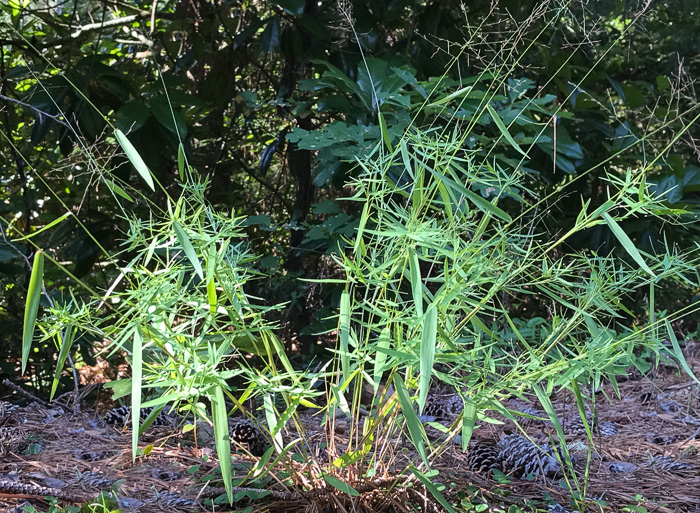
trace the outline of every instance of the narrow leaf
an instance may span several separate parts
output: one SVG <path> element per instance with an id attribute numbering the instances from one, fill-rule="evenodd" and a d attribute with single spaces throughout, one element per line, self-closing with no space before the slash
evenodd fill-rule
<path id="1" fill-rule="evenodd" d="M 394 374 L 394 385 L 409 432 L 413 444 L 425 465 L 430 469 L 430 466 L 425 448 L 420 422 L 415 412 L 403 379 L 398 374 Z"/>
<path id="2" fill-rule="evenodd" d="M 50 397 L 52 401 L 56 391 L 63 368 L 73 342 L 75 334 L 75 328 L 72 324 L 66 327 L 63 336 L 58 336 L 59 343 L 60 345 L 55 370 Z"/>
<path id="3" fill-rule="evenodd" d="M 209 305 L 210 313 L 216 314 L 217 308 L 217 294 L 215 282 L 214 278 L 212 277 L 207 284 L 207 294 Z"/>
<path id="4" fill-rule="evenodd" d="M 341 492 L 353 496 L 360 496 L 359 492 L 351 486 L 345 482 L 329 474 L 324 474 L 323 478 L 326 482 Z"/>
<path id="5" fill-rule="evenodd" d="M 136 149 L 121 130 L 115 128 L 115 136 L 118 142 L 126 154 L 128 158 L 139 174 L 144 180 L 151 190 L 155 191 L 154 183 L 152 177 L 148 168 Z"/>
<path id="6" fill-rule="evenodd" d="M 134 332 L 132 355 L 131 399 L 132 409 L 132 462 L 135 461 L 138 445 L 139 426 L 141 403 L 142 377 L 142 344 L 143 340 L 140 326 L 138 326 Z"/>
<path id="7" fill-rule="evenodd" d="M 179 242 L 188 258 L 192 264 L 196 272 L 200 279 L 204 279 L 203 269 L 192 244 L 187 234 L 177 221 L 173 221 L 172 225 Z"/>
<path id="8" fill-rule="evenodd" d="M 133 198 L 121 187 L 111 180 L 105 178 L 105 182 L 109 189 L 116 194 L 120 196 L 130 202 L 134 202 Z"/>
<path id="9" fill-rule="evenodd" d="M 58 224 L 68 217 L 73 214 L 71 212 L 67 212 L 63 214 L 63 215 L 52 221 L 38 230 L 20 238 L 13 239 L 13 241 L 21 241 L 28 240 Z"/>
<path id="10" fill-rule="evenodd" d="M 373 385 L 374 393 L 376 396 L 383 374 L 384 366 L 387 356 L 386 352 L 380 351 L 375 352 L 375 361 L 373 375 Z M 382 330 L 379 336 L 378 343 L 378 348 L 387 349 L 390 347 L 390 327 L 386 326 Z"/>
<path id="11" fill-rule="evenodd" d="M 25 308 L 23 328 L 22 357 L 22 375 L 25 372 L 34 333 L 35 325 L 41 297 L 43 278 L 44 259 L 42 250 L 38 250 L 35 255 L 29 284 Z"/>
<path id="12" fill-rule="evenodd" d="M 423 327 L 421 337 L 420 358 L 419 393 L 419 411 L 422 413 L 427 398 L 432 372 L 436 346 L 437 324 L 437 309 L 431 304 L 426 313 L 425 318 L 422 323 Z"/>
<path id="13" fill-rule="evenodd" d="M 422 281 L 419 261 L 415 249 L 411 247 L 408 249 L 409 253 L 409 259 L 410 277 L 412 293 L 417 317 L 421 317 L 424 311 L 423 305 Z"/>
<path id="14" fill-rule="evenodd" d="M 486 107 L 489 113 L 502 134 L 514 149 L 524 156 L 528 156 L 519 146 L 509 133 L 507 128 L 495 110 L 491 106 L 487 104 Z"/>
<path id="15" fill-rule="evenodd" d="M 668 320 L 664 318 L 664 321 L 667 331 L 670 340 L 676 357 L 679 361 L 681 365 L 688 375 L 697 382 L 700 383 L 700 381 L 695 375 L 689 365 L 682 352 L 680 347 L 676 336 Z"/>
<path id="16" fill-rule="evenodd" d="M 229 433 L 226 407 L 223 390 L 221 386 L 214 387 L 214 393 L 209 395 L 212 406 L 212 411 L 215 441 L 218 459 L 223 480 L 229 502 L 232 503 L 232 491 L 231 452 L 231 443 Z"/>
<path id="17" fill-rule="evenodd" d="M 643 269 L 652 276 L 655 277 L 655 273 L 649 268 L 634 244 L 631 240 L 618 224 L 607 212 L 602 212 L 602 216 L 608 226 L 627 252 L 639 265 Z"/>
<path id="18" fill-rule="evenodd" d="M 378 116 L 382 137 L 385 144 L 390 153 L 393 151 L 391 141 L 386 122 L 381 112 L 382 111 L 378 111 Z"/>
<path id="19" fill-rule="evenodd" d="M 431 479 L 416 468 L 412 465 L 409 467 L 411 471 L 418 479 L 430 492 L 433 496 L 445 509 L 447 511 L 451 513 L 457 513 L 450 504 L 440 492 Z"/>
<path id="20" fill-rule="evenodd" d="M 471 400 L 467 400 L 464 408 L 462 430 L 462 445 L 463 451 L 466 451 L 474 429 L 477 411 L 475 403 Z"/>
<path id="21" fill-rule="evenodd" d="M 178 171 L 180 180 L 182 181 L 184 180 L 185 160 L 185 156 L 184 147 L 181 142 L 178 147 Z"/>
<path id="22" fill-rule="evenodd" d="M 344 290 L 341 295 L 340 310 L 340 332 L 341 354 L 341 370 L 343 378 L 343 382 L 347 381 L 349 370 L 349 359 L 350 315 L 350 298 L 348 290 Z"/>

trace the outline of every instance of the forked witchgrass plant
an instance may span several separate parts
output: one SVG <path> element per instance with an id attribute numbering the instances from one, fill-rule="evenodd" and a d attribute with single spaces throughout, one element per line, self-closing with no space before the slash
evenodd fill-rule
<path id="1" fill-rule="evenodd" d="M 223 481 L 232 498 L 230 443 L 225 421 L 232 408 L 244 410 L 248 398 L 262 397 L 264 421 L 256 421 L 269 432 L 272 445 L 247 478 L 264 484 L 273 481 L 305 491 L 334 489 L 351 498 L 375 482 L 389 495 L 418 480 L 446 509 L 454 511 L 438 487 L 434 461 L 458 435 L 465 449 L 477 425 L 491 420 L 491 410 L 513 418 L 500 400 L 508 396 L 537 396 L 562 441 L 564 437 L 549 396 L 558 387 L 572 390 L 583 416 L 585 407 L 581 386 L 596 387 L 622 373 L 633 351 L 645 345 L 656 350 L 661 323 L 674 341 L 668 320 L 651 320 L 650 326 L 620 336 L 613 330 L 625 297 L 640 287 L 651 288 L 662 279 L 678 279 L 697 284 L 696 256 L 675 254 L 671 247 L 662 255 L 641 254 L 619 226 L 621 221 L 637 216 L 664 215 L 670 212 L 649 191 L 644 171 L 607 174 L 608 201 L 594 208 L 581 197 L 581 212 L 570 230 L 551 241 L 537 212 L 553 207 L 547 198 L 532 202 L 521 160 L 508 170 L 464 146 L 482 114 L 491 116 L 509 145 L 519 149 L 492 103 L 496 90 L 506 86 L 507 70 L 494 71 L 493 93 L 485 94 L 472 122 L 464 124 L 448 117 L 469 93 L 449 94 L 434 105 L 425 97 L 421 109 L 433 109 L 446 126 L 427 129 L 413 125 L 397 143 L 390 140 L 385 120 L 378 114 L 384 138 L 372 154 L 358 161 L 359 176 L 350 184 L 362 213 L 357 234 L 336 261 L 346 275 L 338 316 L 338 343 L 328 372 L 327 403 L 321 409 L 328 424 L 326 454 L 315 454 L 297 411 L 302 404 L 322 403 L 322 394 L 313 388 L 314 377 L 293 368 L 265 315 L 271 309 L 245 291 L 247 282 L 261 277 L 252 271 L 240 220 L 214 210 L 205 200 L 206 183 L 195 182 L 184 158 L 179 161 L 182 195 L 148 220 L 124 215 L 130 226 L 119 257 L 127 263 L 107 291 L 84 304 L 77 300 L 57 306 L 41 325 L 46 337 L 55 338 L 62 355 L 70 349 L 77 327 L 108 338 L 111 350 L 129 354 L 133 377 L 113 383 L 116 397 L 131 395 L 132 407 L 155 406 L 157 411 L 171 403 L 213 425 Z M 419 418 L 435 380 L 450 386 L 463 397 L 464 410 L 440 444 L 430 441 Z M 594 251 L 565 255 L 564 241 L 576 233 L 605 223 L 629 255 L 630 264 Z M 521 320 L 512 318 L 505 298 L 533 296 L 545 300 L 551 315 L 540 338 L 523 331 Z M 567 464 L 566 481 L 580 508 L 585 507 L 585 488 Z M 288 456 L 298 439 L 284 445 L 282 430 L 293 423 L 299 436 L 303 462 Z M 144 177 L 148 170 L 123 135 L 116 136 Z M 406 455 L 398 445 L 404 430 L 417 452 Z M 349 418 L 345 446 L 333 428 Z M 518 202 L 526 207 L 520 218 L 512 218 L 508 206 Z M 134 453 L 142 425 L 133 414 Z M 154 389 L 157 397 L 148 401 L 142 389 Z M 107 181 L 110 190 L 123 197 L 116 183 Z M 273 471 L 271 462 L 283 464 L 284 472 Z M 673 353 L 683 360 L 676 340 Z M 257 367 L 247 356 L 257 355 Z M 374 400 L 364 401 L 367 389 Z M 277 405 L 272 394 L 283 397 Z"/>
<path id="2" fill-rule="evenodd" d="M 349 250 L 338 261 L 348 277 L 339 312 L 339 374 L 334 395 L 367 384 L 375 391 L 388 381 L 394 385 L 397 405 L 418 455 L 409 468 L 424 485 L 431 463 L 427 450 L 430 443 L 414 410 L 422 411 L 433 379 L 453 386 L 465 399 L 464 413 L 452 434 L 459 432 L 465 449 L 477 421 L 488 420 L 489 409 L 513 417 L 499 402 L 500 398 L 535 394 L 553 422 L 561 440 L 565 439 L 548 395 L 557 387 L 573 390 L 580 412 L 585 417 L 585 406 L 578 383 L 597 387 L 604 381 L 612 381 L 629 365 L 631 351 L 646 345 L 659 345 L 647 329 L 631 331 L 624 337 L 614 337 L 610 329 L 625 309 L 622 300 L 635 290 L 671 278 L 697 284 L 696 256 L 674 254 L 672 247 L 660 255 L 642 255 L 619 227 L 620 222 L 632 216 L 662 214 L 665 206 L 648 192 L 644 172 L 608 175 L 609 200 L 594 210 L 585 201 L 573 228 L 553 242 L 537 232 L 538 219 L 523 225 L 515 223 L 500 206 L 509 195 L 527 193 L 517 168 L 508 176 L 488 166 L 475 166 L 458 138 L 413 128 L 390 153 L 380 151 L 358 164 L 363 171 L 353 183 L 354 199 L 363 205 L 359 231 Z M 573 234 L 604 222 L 631 256 L 631 265 L 623 264 L 620 259 L 591 252 L 553 256 L 553 250 Z M 543 340 L 529 340 L 520 333 L 501 297 L 535 295 L 547 301 L 551 314 L 551 330 Z M 567 483 L 584 508 L 585 486 L 581 487 L 570 465 L 565 466 Z M 487 319 L 496 319 L 509 327 L 514 339 L 501 340 Z M 471 185 L 487 182 L 495 192 L 490 201 L 471 192 Z M 365 441 L 372 436 L 366 432 L 352 441 L 348 451 L 373 451 Z M 338 409 L 357 421 L 357 405 L 347 406 L 337 400 Z M 377 426 L 381 409 L 373 409 L 363 425 Z M 683 362 L 680 349 L 675 354 Z"/>

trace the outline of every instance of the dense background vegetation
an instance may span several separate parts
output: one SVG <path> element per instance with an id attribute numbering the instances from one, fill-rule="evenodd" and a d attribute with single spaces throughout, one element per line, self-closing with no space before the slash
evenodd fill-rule
<path id="1" fill-rule="evenodd" d="M 491 166 L 492 178 L 474 182 L 471 189 L 487 201 L 499 196 L 502 208 L 543 239 L 555 240 L 574 225 L 583 196 L 594 210 L 609 198 L 605 172 L 624 176 L 625 169 L 650 167 L 646 179 L 669 209 L 686 209 L 675 226 L 650 215 L 627 218 L 621 226 L 640 249 L 653 255 L 667 243 L 683 249 L 697 244 L 700 177 L 695 83 L 700 66 L 700 23 L 696 5 L 683 1 L 562 3 L 556 2 L 419 2 L 404 0 L 346 2 L 290 0 L 271 2 L 189 1 L 185 2 L 91 1 L 70 2 L 13 0 L 0 6 L 0 69 L 2 210 L 0 252 L 2 346 L 0 375 L 17 380 L 23 312 L 30 271 L 26 259 L 41 247 L 59 264 L 47 267 L 46 288 L 58 302 L 108 288 L 131 255 L 119 252 L 128 232 L 127 217 L 148 219 L 151 211 L 168 209 L 167 194 L 179 196 L 178 148 L 181 141 L 192 171 L 208 181 L 207 198 L 218 212 L 247 217 L 244 228 L 255 259 L 249 266 L 274 278 L 249 282 L 248 291 L 265 305 L 287 304 L 267 312 L 292 354 L 301 349 L 305 359 L 323 347 L 321 333 L 336 326 L 342 287 L 296 280 L 340 277 L 339 265 L 329 255 L 340 256 L 357 227 L 363 205 L 343 200 L 357 191 L 345 185 L 359 173 L 355 159 L 368 156 L 382 139 L 381 121 L 386 122 L 389 144 L 395 144 L 410 125 L 452 132 L 462 142 L 475 166 Z M 614 253 L 628 260 L 608 226 L 602 223 L 567 239 L 557 251 L 583 250 L 592 255 Z M 55 347 L 49 340 L 37 346 L 24 378 L 46 393 L 53 373 Z M 149 190 L 116 143 L 108 122 L 126 133 L 163 189 Z M 501 298 L 512 316 L 526 320 L 552 314 L 536 292 Z M 657 304 L 670 311 L 697 301 L 697 290 L 671 284 Z M 100 340 L 86 332 L 76 334 L 76 359 L 91 364 Z M 642 292 L 627 299 L 625 326 L 650 315 Z M 523 172 L 522 189 L 502 191 L 500 178 L 516 167 Z M 494 117 L 483 113 L 484 97 L 511 131 L 513 143 L 505 138 Z M 697 328 L 692 316 L 675 324 L 685 333 Z M 40 230 L 69 211 L 70 215 L 47 231 Z M 404 175 L 388 173 L 398 185 Z M 530 148 L 525 158 L 516 146 Z M 116 367 L 104 371 L 115 377 Z"/>

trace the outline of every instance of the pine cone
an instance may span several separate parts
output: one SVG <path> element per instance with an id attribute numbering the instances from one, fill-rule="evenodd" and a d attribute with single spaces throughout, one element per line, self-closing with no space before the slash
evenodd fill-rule
<path id="1" fill-rule="evenodd" d="M 653 458 L 652 462 L 652 466 L 657 469 L 664 470 L 671 472 L 678 473 L 690 472 L 695 470 L 699 467 L 695 464 L 677 461 L 669 456 L 658 456 Z"/>
<path id="2" fill-rule="evenodd" d="M 229 420 L 229 435 L 233 444 L 246 450 L 256 456 L 262 456 L 268 444 L 266 439 L 254 423 L 246 419 L 240 418 L 233 418 Z"/>
<path id="3" fill-rule="evenodd" d="M 453 417 L 457 415 L 463 411 L 464 405 L 462 397 L 457 394 L 453 394 L 453 395 L 438 397 L 432 399 L 425 407 L 423 411 L 423 416 L 431 416 L 437 419 L 443 419 Z"/>
<path id="4" fill-rule="evenodd" d="M 605 436 L 612 436 L 617 434 L 617 427 L 615 423 L 610 421 L 606 421 L 598 422 L 595 416 L 588 414 L 587 415 L 586 419 L 593 434 L 599 434 Z M 587 434 L 583 421 L 580 414 L 573 414 L 562 422 L 562 427 L 565 434 L 584 436 Z"/>
<path id="5" fill-rule="evenodd" d="M 519 478 L 523 478 L 529 474 L 553 477 L 559 473 L 561 468 L 554 449 L 547 444 L 538 445 L 534 444 L 524 437 L 515 434 L 503 437 L 497 444 L 499 451 L 499 459 L 502 465 L 504 473 L 510 474 Z"/>
<path id="6" fill-rule="evenodd" d="M 104 422 L 122 427 L 126 426 L 128 421 L 130 420 L 131 408 L 127 406 L 122 406 L 112 409 L 107 412 L 104 418 Z M 154 420 L 151 426 L 174 426 L 176 422 L 175 418 L 166 413 L 163 409 Z M 140 422 L 143 423 L 153 410 L 153 407 L 148 407 L 140 409 Z"/>
<path id="7" fill-rule="evenodd" d="M 10 453 L 21 454 L 29 447 L 30 442 L 26 432 L 18 427 L 12 427 L 6 426 L 4 427 L 0 427 L 0 456 L 4 456 Z"/>
<path id="8" fill-rule="evenodd" d="M 467 462 L 468 468 L 475 472 L 485 472 L 489 473 L 493 469 L 502 470 L 498 447 L 478 442 L 473 442 L 468 445 Z"/>

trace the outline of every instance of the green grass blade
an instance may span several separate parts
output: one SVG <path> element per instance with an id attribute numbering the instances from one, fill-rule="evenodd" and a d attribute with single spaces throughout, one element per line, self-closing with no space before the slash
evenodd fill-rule
<path id="1" fill-rule="evenodd" d="M 115 136 L 118 142 L 126 154 L 128 158 L 138 173 L 144 180 L 151 190 L 155 191 L 153 179 L 148 168 L 136 149 L 121 130 L 115 128 Z"/>
<path id="2" fill-rule="evenodd" d="M 59 337 L 60 344 L 59 353 L 57 359 L 50 397 L 52 401 L 59 382 L 59 380 L 66 360 L 75 337 L 75 328 L 72 324 L 67 326 L 62 337 Z"/>
<path id="3" fill-rule="evenodd" d="M 512 221 L 511 215 L 501 209 L 478 194 L 475 193 L 456 181 L 435 170 L 430 170 L 430 173 L 441 180 L 446 185 L 461 194 L 465 196 L 480 210 L 486 213 L 489 213 L 502 220 L 508 222 Z"/>
<path id="4" fill-rule="evenodd" d="M 140 327 L 138 325 L 134 332 L 132 356 L 131 399 L 132 403 L 132 462 L 134 461 L 137 453 L 141 402 L 142 378 L 142 346 L 143 338 Z"/>
<path id="5" fill-rule="evenodd" d="M 445 498 L 440 492 L 431 479 L 431 478 L 421 472 L 416 468 L 411 465 L 409 468 L 416 477 L 429 491 L 433 496 L 445 509 L 447 511 L 451 513 L 456 513 L 456 512 Z"/>
<path id="6" fill-rule="evenodd" d="M 350 312 L 350 296 L 348 291 L 344 290 L 341 295 L 340 310 L 340 332 L 341 354 L 341 371 L 343 379 L 343 382 L 347 382 L 349 370 L 349 364 Z"/>
<path id="7" fill-rule="evenodd" d="M 178 172 L 180 180 L 183 181 L 185 176 L 184 172 L 185 168 L 185 156 L 184 147 L 181 142 L 178 147 L 178 155 L 177 159 L 178 161 Z"/>
<path id="8" fill-rule="evenodd" d="M 429 469 L 430 467 L 425 448 L 420 421 L 413 408 L 413 405 L 403 380 L 398 374 L 394 374 L 393 382 L 408 429 L 413 444 L 424 463 Z"/>
<path id="9" fill-rule="evenodd" d="M 359 249 L 363 247 L 362 240 L 363 242 L 363 233 L 367 222 L 369 218 L 369 212 L 370 206 L 368 202 L 364 206 L 362 212 L 358 225 L 353 252 L 357 254 Z"/>
<path id="10" fill-rule="evenodd" d="M 212 411 L 216 449 L 223 480 L 229 502 L 232 503 L 232 491 L 231 450 L 231 443 L 229 433 L 226 407 L 223 390 L 220 385 L 214 388 L 213 394 L 208 394 L 212 405 Z"/>
<path id="11" fill-rule="evenodd" d="M 376 395 L 382 378 L 384 369 L 383 368 L 386 361 L 387 355 L 384 351 L 377 351 L 375 354 L 375 360 L 373 374 L 373 382 L 374 394 Z M 390 327 L 386 326 L 382 330 L 379 336 L 378 343 L 378 348 L 389 349 L 391 341 Z"/>
<path id="12" fill-rule="evenodd" d="M 421 317 L 424 313 L 423 306 L 423 298 L 422 281 L 419 260 L 414 248 L 409 248 L 409 265 L 412 294 L 415 306 L 417 317 Z"/>
<path id="13" fill-rule="evenodd" d="M 203 280 L 204 276 L 203 269 L 192 244 L 188 236 L 182 227 L 177 221 L 173 221 L 172 225 L 179 242 L 188 258 L 192 264 L 198 276 Z"/>
<path id="14" fill-rule="evenodd" d="M 383 115 L 382 115 L 381 111 L 378 111 L 378 118 L 381 130 L 382 138 L 389 152 L 393 152 L 391 141 L 386 122 Z"/>
<path id="15" fill-rule="evenodd" d="M 23 241 L 28 240 L 51 228 L 64 220 L 73 214 L 70 212 L 66 212 L 61 216 L 54 220 L 49 223 L 36 231 L 35 231 L 28 235 L 21 237 L 13 239 L 13 241 Z"/>
<path id="16" fill-rule="evenodd" d="M 105 179 L 105 183 L 110 190 L 128 201 L 133 203 L 134 201 L 132 197 L 121 187 L 114 182 L 108 179 Z"/>
<path id="17" fill-rule="evenodd" d="M 602 212 L 601 216 L 602 216 L 608 226 L 627 252 L 639 265 L 643 269 L 652 276 L 655 277 L 655 273 L 649 268 L 634 244 L 614 219 L 606 212 Z"/>
<path id="18" fill-rule="evenodd" d="M 42 290 L 44 263 L 44 258 L 42 250 L 38 250 L 35 254 L 29 284 L 25 309 L 23 326 L 22 357 L 22 375 L 25 371 L 33 338 Z"/>
<path id="19" fill-rule="evenodd" d="M 527 155 L 519 146 L 509 133 L 507 128 L 495 110 L 491 106 L 487 104 L 486 107 L 490 115 L 500 131 L 505 138 L 512 147 L 522 155 L 527 157 Z"/>
<path id="20" fill-rule="evenodd" d="M 418 402 L 421 413 L 426 403 L 431 378 L 437 339 L 437 309 L 431 305 L 427 310 L 423 324 L 421 339 L 420 356 L 419 397 Z"/>
<path id="21" fill-rule="evenodd" d="M 359 492 L 351 486 L 345 482 L 329 474 L 324 474 L 323 479 L 329 484 L 341 492 L 353 496 L 360 496 Z"/>
<path id="22" fill-rule="evenodd" d="M 462 445 L 463 451 L 466 451 L 474 429 L 477 410 L 476 403 L 471 400 L 467 400 L 464 408 L 462 430 Z"/>
<path id="23" fill-rule="evenodd" d="M 676 336 L 668 320 L 664 318 L 664 321 L 667 331 L 670 340 L 675 353 L 675 355 L 678 359 L 681 365 L 688 375 L 697 382 L 700 383 L 700 381 L 694 374 L 692 370 L 688 364 L 682 352 L 680 347 Z"/>

